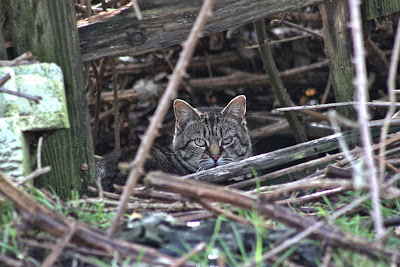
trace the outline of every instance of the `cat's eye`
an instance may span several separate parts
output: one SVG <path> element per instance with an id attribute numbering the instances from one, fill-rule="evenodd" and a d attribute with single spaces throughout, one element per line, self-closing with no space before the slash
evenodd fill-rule
<path id="1" fill-rule="evenodd" d="M 233 139 L 232 137 L 227 137 L 229 138 L 224 138 L 222 141 L 222 145 L 230 145 L 228 144 L 232 143 Z"/>
<path id="2" fill-rule="evenodd" d="M 194 141 L 194 142 L 197 146 L 202 147 L 206 146 L 206 142 L 205 140 L 200 138 L 196 138 Z"/>

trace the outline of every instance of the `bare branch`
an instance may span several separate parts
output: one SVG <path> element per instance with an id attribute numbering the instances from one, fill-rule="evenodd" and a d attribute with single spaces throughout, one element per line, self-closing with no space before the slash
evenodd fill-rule
<path id="1" fill-rule="evenodd" d="M 397 28 L 395 39 L 393 47 L 392 52 L 387 81 L 387 84 L 389 100 L 391 103 L 390 107 L 385 117 L 384 124 L 381 131 L 381 138 L 380 140 L 382 144 L 386 140 L 389 126 L 390 122 L 395 111 L 396 97 L 395 93 L 396 83 L 396 78 L 399 59 L 400 53 L 400 23 L 398 23 Z M 381 160 L 379 165 L 380 177 L 379 181 L 383 181 L 385 173 L 385 164 L 384 157 L 386 149 L 386 145 L 382 145 L 379 153 Z"/>
<path id="2" fill-rule="evenodd" d="M 348 102 L 344 102 L 334 103 L 322 104 L 303 106 L 297 106 L 289 107 L 277 108 L 276 111 L 281 112 L 289 111 L 304 110 L 321 109 L 332 108 L 341 106 L 345 106 L 352 105 L 357 106 L 361 103 L 357 101 L 352 101 Z M 368 106 L 383 107 L 391 107 L 392 105 L 395 107 L 400 107 L 400 103 L 387 102 L 381 101 L 375 101 L 373 102 L 366 102 L 364 103 Z"/>
<path id="3" fill-rule="evenodd" d="M 367 83 L 368 85 L 365 57 L 365 49 L 363 45 L 363 40 L 362 21 L 360 9 L 361 0 L 349 0 L 350 20 L 353 39 L 354 60 L 355 72 L 355 78 L 354 82 L 357 93 L 357 98 L 359 103 L 357 111 L 358 115 L 358 120 L 360 127 L 360 133 L 364 151 L 366 168 L 367 168 L 370 174 L 370 181 L 373 218 L 375 230 L 375 237 L 380 241 L 384 234 L 384 229 L 380 205 L 379 195 L 380 193 L 376 169 L 371 148 L 372 144 L 371 135 L 368 125 L 369 117 L 368 111 L 366 103 L 367 99 Z"/>

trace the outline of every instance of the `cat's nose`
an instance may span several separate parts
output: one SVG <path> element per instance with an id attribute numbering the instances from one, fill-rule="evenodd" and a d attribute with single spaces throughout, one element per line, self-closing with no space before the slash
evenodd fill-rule
<path id="1" fill-rule="evenodd" d="M 210 157 L 216 162 L 217 162 L 217 161 L 220 156 L 220 147 L 216 144 L 214 143 L 210 145 L 209 150 Z"/>
<path id="2" fill-rule="evenodd" d="M 221 155 L 211 155 L 211 158 L 216 162 L 217 162 L 220 156 Z"/>

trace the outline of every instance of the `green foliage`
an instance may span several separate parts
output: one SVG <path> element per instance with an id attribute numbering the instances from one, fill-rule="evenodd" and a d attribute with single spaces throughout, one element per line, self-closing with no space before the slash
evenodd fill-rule
<path id="1" fill-rule="evenodd" d="M 219 216 L 216 221 L 212 237 L 205 250 L 198 253 L 190 258 L 190 262 L 202 266 L 208 266 L 217 258 L 223 258 L 226 266 L 243 266 L 253 261 L 258 267 L 262 265 L 261 259 L 263 254 L 276 244 L 266 244 L 265 240 L 268 235 L 268 224 L 279 225 L 279 223 L 263 219 L 255 210 L 251 211 L 242 209 L 237 209 L 221 204 L 226 211 L 233 212 L 239 216 L 248 220 L 254 228 L 256 233 L 253 252 L 246 250 L 245 242 L 236 223 L 231 222 L 223 216 Z M 70 200 L 65 202 L 53 193 L 51 197 L 38 189 L 30 188 L 30 193 L 36 201 L 50 209 L 79 222 L 87 223 L 96 228 L 106 229 L 115 213 L 108 211 L 105 203 L 81 199 L 76 191 L 72 191 Z M 15 212 L 13 206 L 6 201 L 0 201 L 0 255 L 12 255 L 16 258 L 21 258 L 17 238 L 18 230 L 15 226 L 18 217 Z M 370 240 L 374 240 L 374 230 L 372 226 L 371 211 L 371 204 L 368 199 L 360 206 L 363 212 L 343 215 L 333 222 L 344 231 Z M 332 263 L 337 266 L 387 266 L 390 262 L 386 259 L 372 260 L 365 256 L 349 250 L 334 248 L 332 252 Z M 318 211 L 316 215 L 322 219 L 327 217 L 337 210 L 363 194 L 356 192 L 347 192 L 335 198 L 322 197 L 324 201 L 306 204 L 307 206 L 316 208 Z M 98 266 L 130 266 L 140 265 L 143 258 L 143 250 L 138 259 L 120 258 L 117 253 L 112 259 L 89 256 L 88 259 Z M 400 216 L 400 199 L 382 200 L 382 213 L 385 218 Z M 233 251 L 220 235 L 222 224 L 230 226 L 238 247 L 239 252 Z M 289 258 L 298 247 L 296 244 L 278 255 L 278 261 L 272 266 L 286 266 Z M 385 245 L 394 249 L 400 246 L 400 239 L 392 233 L 385 241 Z M 183 243 L 184 249 L 180 250 L 176 248 L 167 248 L 183 256 L 192 250 L 191 245 Z M 32 266 L 40 266 L 38 260 L 24 256 L 25 262 L 30 262 Z M 217 243 L 222 250 L 217 249 Z"/>
<path id="2" fill-rule="evenodd" d="M 336 219 L 334 224 L 345 232 L 350 233 L 354 235 L 363 237 L 370 241 L 374 240 L 374 235 L 375 233 L 372 224 L 372 212 L 371 201 L 367 199 L 360 207 L 367 211 L 363 213 L 346 214 Z M 367 267 L 372 266 L 388 266 L 390 262 L 386 259 L 371 260 L 367 257 L 355 252 L 344 249 L 335 249 L 332 254 L 332 258 L 335 265 L 340 266 L 363 266 Z M 318 210 L 317 217 L 328 217 L 329 215 L 340 207 L 349 203 L 355 198 L 360 197 L 361 193 L 357 192 L 348 192 L 348 193 L 340 195 L 340 200 L 333 204 L 328 198 L 324 197 L 325 205 L 319 205 L 316 207 Z M 383 216 L 388 218 L 393 217 L 400 216 L 400 202 L 397 198 L 392 200 L 382 200 L 381 203 L 382 204 L 381 208 Z M 392 233 L 385 241 L 384 244 L 389 247 L 396 249 L 400 246 L 400 239 Z"/>
<path id="3" fill-rule="evenodd" d="M 1 237 L 0 243 L 0 255 L 4 255 L 8 252 L 17 255 L 18 253 L 18 245 L 16 239 L 16 230 L 13 225 L 14 223 L 13 219 L 14 209 L 10 203 L 6 201 L 0 201 L 0 210 L 2 211 L 0 214 L 0 234 L 1 232 L 0 239 Z"/>

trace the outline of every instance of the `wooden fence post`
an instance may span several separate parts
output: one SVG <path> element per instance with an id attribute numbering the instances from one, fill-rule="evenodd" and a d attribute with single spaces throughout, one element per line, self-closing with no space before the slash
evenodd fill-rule
<path id="1" fill-rule="evenodd" d="M 326 54 L 328 58 L 332 76 L 332 84 L 334 89 L 335 97 L 337 102 L 344 102 L 353 101 L 354 95 L 353 78 L 354 80 L 354 67 L 352 61 L 353 57 L 352 46 L 352 39 L 349 27 L 348 28 L 349 18 L 348 6 L 346 0 L 336 0 L 331 2 L 327 2 L 319 4 L 319 7 L 323 23 L 323 28 L 325 44 Z M 338 107 L 337 110 L 347 118 L 355 119 L 356 112 L 351 105 L 343 107 Z"/>
<path id="2" fill-rule="evenodd" d="M 67 0 L 10 0 L 9 14 L 14 48 L 17 55 L 30 50 L 41 62 L 56 62 L 63 70 L 68 112 L 71 127 L 67 129 L 57 130 L 45 134 L 42 161 L 43 166 L 49 165 L 53 168 L 50 173 L 43 176 L 34 181 L 40 186 L 52 186 L 58 195 L 65 199 L 71 196 L 71 190 L 77 190 L 84 194 L 88 182 L 94 179 L 94 168 L 93 147 L 90 129 L 88 107 L 84 89 L 83 68 L 80 51 L 73 1 Z"/>

